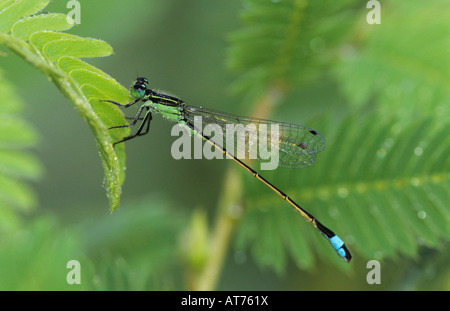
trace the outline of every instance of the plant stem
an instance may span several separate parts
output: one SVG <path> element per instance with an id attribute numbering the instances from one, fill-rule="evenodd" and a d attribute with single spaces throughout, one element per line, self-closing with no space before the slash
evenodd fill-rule
<path id="1" fill-rule="evenodd" d="M 242 206 L 236 202 L 240 201 L 242 189 L 239 175 L 233 167 L 227 170 L 224 182 L 223 192 L 219 200 L 218 207 L 218 214 L 217 214 L 212 237 L 210 241 L 209 256 L 204 268 L 193 284 L 193 290 L 197 290 L 201 291 L 208 290 L 213 290 L 216 286 L 225 258 L 227 254 L 231 236 L 237 223 L 241 217 Z"/>
<path id="2" fill-rule="evenodd" d="M 233 232 L 243 215 L 242 200 L 242 187 L 241 176 L 238 172 L 236 167 L 234 166 L 228 169 L 225 177 L 222 194 L 219 199 L 218 206 L 218 212 L 216 217 L 214 229 L 210 243 L 209 256 L 203 269 L 193 283 L 192 290 L 197 290 L 202 291 L 215 289 L 229 248 L 230 242 Z M 280 84 L 274 84 L 261 98 L 256 106 L 257 108 L 252 115 L 253 117 L 266 118 L 270 115 L 273 109 L 282 98 L 285 90 Z"/>

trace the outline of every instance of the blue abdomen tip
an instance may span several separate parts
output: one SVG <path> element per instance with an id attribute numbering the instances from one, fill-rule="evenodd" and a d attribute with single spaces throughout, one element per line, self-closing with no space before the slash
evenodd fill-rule
<path id="1" fill-rule="evenodd" d="M 345 257 L 339 252 L 340 248 L 344 245 L 344 242 L 336 235 L 329 239 L 329 240 L 332 245 L 339 254 L 340 255 L 343 257 Z M 344 249 L 343 251 L 342 249 L 341 251 L 345 253 Z"/>

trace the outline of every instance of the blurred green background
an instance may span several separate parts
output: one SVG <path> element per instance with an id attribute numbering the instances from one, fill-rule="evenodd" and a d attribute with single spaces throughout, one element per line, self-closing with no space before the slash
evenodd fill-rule
<path id="1" fill-rule="evenodd" d="M 350 264 L 343 263 L 319 234 L 284 202 L 245 173 L 240 177 L 244 191 L 240 204 L 245 210 L 233 233 L 215 290 L 449 290 L 450 277 L 449 260 L 450 221 L 448 176 L 449 132 L 449 20 L 449 6 L 443 1 L 383 1 L 381 5 L 381 25 L 368 25 L 366 1 L 241 1 L 175 0 L 81 1 L 81 24 L 67 31 L 72 34 L 105 40 L 115 49 L 112 56 L 85 60 L 108 74 L 128 88 L 137 75 L 149 77 L 151 87 L 174 94 L 190 104 L 242 115 L 252 115 L 269 91 L 280 92 L 280 101 L 269 107 L 271 119 L 301 124 L 318 130 L 329 144 L 312 167 L 300 170 L 280 170 L 262 173 L 343 238 L 355 257 Z M 218 201 L 224 190 L 224 177 L 232 163 L 218 160 L 174 160 L 170 153 L 172 124 L 154 115 L 149 135 L 126 143 L 127 167 L 120 208 L 110 214 L 103 184 L 103 170 L 94 140 L 86 123 L 46 77 L 22 59 L 0 45 L 2 101 L 21 102 L 24 121 L 16 129 L 28 133 L 27 145 L 34 145 L 24 161 L 24 174 L 8 174 L 6 157 L 2 164 L 0 220 L 0 290 L 176 290 L 190 289 L 189 281 L 201 270 L 209 250 L 206 242 L 214 228 Z M 71 258 L 81 262 L 82 285 L 68 285 L 66 264 Z M 366 264 L 371 258 L 381 262 L 381 285 L 368 285 Z M 67 13 L 67 1 L 56 0 L 45 11 Z"/>

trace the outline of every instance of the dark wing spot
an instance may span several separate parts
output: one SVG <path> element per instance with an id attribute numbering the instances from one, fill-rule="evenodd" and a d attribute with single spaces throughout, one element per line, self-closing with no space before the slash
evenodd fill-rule
<path id="1" fill-rule="evenodd" d="M 303 149 L 305 149 L 309 146 L 302 142 L 298 144 L 299 147 Z"/>
<path id="2" fill-rule="evenodd" d="M 319 134 L 314 130 L 311 130 L 310 133 L 314 135 L 315 135 Z"/>

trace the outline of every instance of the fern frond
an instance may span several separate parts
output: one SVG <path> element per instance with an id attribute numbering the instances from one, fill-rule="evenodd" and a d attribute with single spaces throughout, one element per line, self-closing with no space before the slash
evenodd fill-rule
<path id="1" fill-rule="evenodd" d="M 111 218 L 93 219 L 89 220 L 80 228 L 86 237 L 86 251 L 91 259 L 95 259 L 101 262 L 96 271 L 98 277 L 97 288 L 103 290 L 146 290 L 165 289 L 172 290 L 177 289 L 177 278 L 180 274 L 182 266 L 180 260 L 179 237 L 183 236 L 183 245 L 186 235 L 184 231 L 187 215 L 181 210 L 174 211 L 171 207 L 167 205 L 167 200 L 162 200 L 156 196 L 145 197 L 120 211 L 120 214 L 114 214 Z M 122 254 L 128 254 L 125 259 Z"/>
<path id="2" fill-rule="evenodd" d="M 36 203 L 35 195 L 32 190 L 25 181 L 32 180 L 36 180 L 42 173 L 41 163 L 32 155 L 25 151 L 34 146 L 37 141 L 37 135 L 34 130 L 20 115 L 22 108 L 22 104 L 13 91 L 14 87 L 3 78 L 2 72 L 0 72 L 0 232 L 7 232 L 18 227 L 20 223 L 20 219 L 19 212 L 25 212 L 30 210 L 35 207 Z"/>
<path id="3" fill-rule="evenodd" d="M 450 93 L 450 63 L 447 50 L 450 46 L 450 38 L 447 31 L 450 26 L 449 18 L 434 18 L 442 15 L 443 7 L 448 9 L 446 1 L 436 1 L 431 4 L 423 1 L 411 1 L 407 2 L 397 2 L 384 11 L 381 24 L 374 27 L 362 21 L 354 31 L 348 44 L 340 52 L 341 61 L 336 68 L 336 77 L 341 82 L 340 86 L 352 107 L 361 107 L 374 98 L 378 107 L 383 113 L 390 114 L 394 113 L 407 123 L 411 118 L 416 118 L 426 114 L 431 114 L 438 118 L 445 118 L 448 122 Z"/>
<path id="4" fill-rule="evenodd" d="M 280 84 L 288 88 L 296 83 L 313 80 L 331 59 L 332 53 L 342 37 L 349 31 L 354 19 L 349 17 L 349 13 L 354 11 L 350 5 L 357 2 L 352 0 L 329 2 L 297 0 L 293 1 L 245 0 L 242 18 L 246 26 L 232 33 L 229 39 L 231 44 L 228 52 L 227 63 L 229 68 L 241 74 L 239 79 L 232 85 L 232 91 L 241 92 L 250 88 L 262 90 L 273 84 Z"/>
<path id="5" fill-rule="evenodd" d="M 273 86 L 281 85 L 283 94 L 317 78 L 333 69 L 334 84 L 359 113 L 371 103 L 374 111 L 371 117 L 361 118 L 354 113 L 335 127 L 336 117 L 330 117 L 318 124 L 308 124 L 322 133 L 327 141 L 327 148 L 317 156 L 316 163 L 311 167 L 298 171 L 278 169 L 274 172 L 260 172 L 345 240 L 350 250 L 368 258 L 390 258 L 402 255 L 416 258 L 419 244 L 437 248 L 441 242 L 450 240 L 448 197 L 449 168 L 448 81 L 448 62 L 441 42 L 448 43 L 444 35 L 448 22 L 444 19 L 432 19 L 444 5 L 432 7 L 419 1 L 398 4 L 383 12 L 382 24 L 375 27 L 366 23 L 364 7 L 357 1 L 324 2 L 320 1 L 269 1 L 247 0 L 242 16 L 246 26 L 232 34 L 228 60 L 229 67 L 242 74 L 233 86 L 233 91 L 250 93 L 255 98 L 262 98 Z M 236 244 L 238 248 L 249 248 L 255 259 L 262 266 L 270 266 L 278 272 L 283 271 L 289 254 L 293 257 L 299 267 L 306 268 L 313 264 L 313 249 L 318 249 L 321 256 L 339 262 L 327 243 L 309 225 L 301 226 L 294 212 L 274 195 L 263 190 L 261 185 L 243 177 L 246 182 L 246 199 L 251 192 L 248 211 L 238 230 Z M 355 45 L 350 45 L 342 39 L 353 32 Z"/>
<path id="6" fill-rule="evenodd" d="M 41 14 L 30 16 L 43 9 L 48 4 L 49 0 L 4 1 L 0 7 L 0 43 L 4 45 L 27 61 L 46 75 L 76 108 L 89 125 L 94 135 L 103 164 L 105 173 L 105 185 L 112 210 L 118 207 L 120 198 L 121 186 L 124 180 L 125 155 L 123 146 L 117 146 L 117 155 L 110 141 L 128 135 L 127 129 L 119 130 L 109 133 L 107 129 L 114 125 L 127 123 L 117 107 L 104 103 L 99 103 L 98 99 L 107 99 L 122 102 L 130 101 L 128 92 L 112 78 L 98 69 L 80 60 L 82 58 L 106 56 L 112 54 L 112 48 L 105 42 L 101 40 L 81 37 L 59 32 L 72 27 L 64 14 Z"/>
<path id="7" fill-rule="evenodd" d="M 328 144 L 326 149 L 318 155 L 316 162 L 312 167 L 295 172 L 279 169 L 272 181 L 345 240 L 348 247 L 355 255 L 373 259 L 379 259 L 403 255 L 416 258 L 420 244 L 435 248 L 450 239 L 449 179 L 450 127 L 448 123 L 433 122 L 431 118 L 423 118 L 406 126 L 392 120 L 374 116 L 359 119 L 350 117 L 342 121 L 335 130 L 327 132 L 327 121 L 314 127 L 322 128 Z M 242 248 L 250 246 L 255 259 L 260 265 L 273 267 L 278 271 L 282 271 L 286 263 L 287 253 L 291 254 L 299 267 L 308 267 L 312 265 L 312 250 L 319 250 L 322 257 L 331 259 L 333 263 L 339 262 L 327 243 L 310 225 L 302 224 L 301 218 L 278 198 L 270 193 L 262 194 L 260 187 L 249 181 L 246 185 L 246 192 L 254 194 L 249 200 L 249 210 L 238 231 L 237 247 Z"/>

